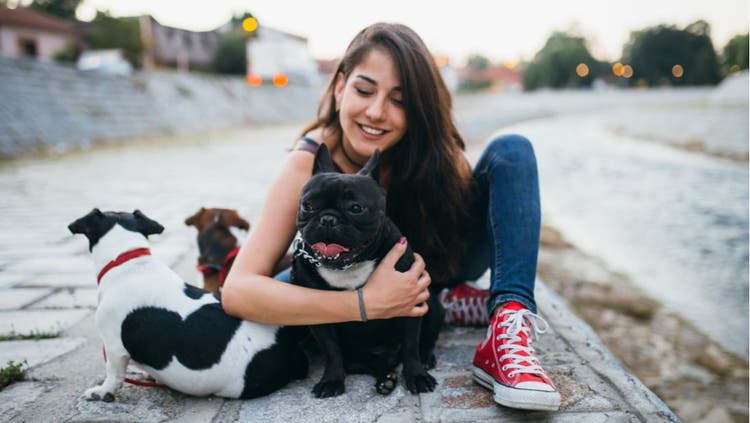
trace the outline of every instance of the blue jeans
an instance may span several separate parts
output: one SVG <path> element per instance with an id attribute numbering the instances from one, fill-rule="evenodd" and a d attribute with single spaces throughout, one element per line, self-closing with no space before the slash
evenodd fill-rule
<path id="1" fill-rule="evenodd" d="M 539 242 L 541 215 L 538 176 L 535 156 L 530 141 L 519 135 L 505 135 L 493 139 L 485 149 L 473 172 L 476 187 L 473 209 L 478 227 L 472 232 L 478 235 L 469 247 L 462 261 L 462 269 L 457 281 L 476 280 L 489 268 L 491 272 L 490 295 L 488 305 L 490 313 L 500 304 L 510 301 L 517 301 L 536 314 L 536 304 L 534 298 L 534 288 Z M 279 281 L 290 282 L 292 269 L 286 269 L 273 277 Z"/>
<path id="2" fill-rule="evenodd" d="M 492 140 L 487 146 L 477 163 L 473 172 L 476 188 L 473 209 L 478 227 L 473 233 L 477 234 L 463 259 L 459 280 L 477 280 L 489 267 L 491 272 L 488 308 L 490 313 L 500 304 L 510 301 L 517 301 L 536 314 L 534 287 L 540 236 L 541 212 L 537 166 L 532 146 L 528 139 L 519 135 L 503 135 Z"/>

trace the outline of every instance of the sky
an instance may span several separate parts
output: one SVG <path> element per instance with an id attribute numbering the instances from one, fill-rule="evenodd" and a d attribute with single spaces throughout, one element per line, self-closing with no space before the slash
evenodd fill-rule
<path id="1" fill-rule="evenodd" d="M 115 16 L 152 15 L 162 24 L 192 30 L 211 30 L 225 23 L 232 15 L 250 11 L 264 25 L 306 37 L 312 56 L 321 59 L 340 57 L 349 42 L 358 31 L 370 24 L 381 21 L 403 23 L 415 30 L 423 39 L 432 53 L 450 57 L 453 63 L 462 64 L 469 55 L 481 53 L 495 62 L 530 60 L 543 45 L 550 34 L 557 30 L 574 30 L 585 37 L 594 56 L 602 60 L 617 60 L 631 31 L 659 24 L 673 24 L 681 28 L 698 19 L 709 21 L 715 47 L 720 50 L 733 35 L 748 32 L 749 18 L 748 0 L 581 0 L 571 1 L 549 0 L 519 0 L 515 1 L 485 0 L 444 1 L 440 0 L 382 0 L 365 2 L 353 0 L 221 0 L 199 1 L 173 0 L 84 0 L 78 10 L 78 18 L 86 20 L 93 18 L 96 10 L 108 10 Z"/>

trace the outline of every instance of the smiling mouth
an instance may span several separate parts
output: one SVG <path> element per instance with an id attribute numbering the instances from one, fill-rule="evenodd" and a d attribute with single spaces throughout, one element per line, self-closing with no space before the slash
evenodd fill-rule
<path id="1" fill-rule="evenodd" d="M 389 131 L 368 126 L 362 124 L 358 124 L 359 128 L 364 132 L 367 134 L 374 136 L 379 136 L 384 134 L 388 132 Z"/>

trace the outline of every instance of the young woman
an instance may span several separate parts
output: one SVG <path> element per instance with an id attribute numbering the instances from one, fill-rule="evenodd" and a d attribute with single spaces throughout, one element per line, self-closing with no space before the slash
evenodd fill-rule
<path id="1" fill-rule="evenodd" d="M 530 343 L 531 331 L 540 332 L 533 293 L 540 227 L 540 208 L 536 163 L 530 143 L 521 136 L 503 136 L 491 141 L 473 172 L 463 153 L 464 143 L 452 120 L 451 97 L 427 48 L 417 34 L 403 25 L 378 23 L 362 30 L 349 45 L 321 102 L 317 119 L 305 129 L 295 149 L 291 151 L 271 185 L 263 209 L 228 275 L 222 297 L 225 311 L 240 318 L 276 324 L 316 324 L 360 320 L 358 293 L 313 290 L 281 282 L 290 279 L 287 271 L 273 278 L 272 269 L 287 251 L 296 233 L 295 223 L 301 189 L 311 176 L 316 147 L 325 142 L 337 167 L 345 173 L 357 172 L 377 148 L 382 152 L 380 184 L 386 189 L 388 214 L 396 222 L 417 254 L 413 267 L 403 274 L 393 267 L 406 245 L 398 242 L 368 280 L 362 292 L 368 318 L 424 315 L 430 282 L 435 287 L 456 285 L 458 281 L 477 279 L 489 267 L 492 273 L 489 294 L 463 286 L 443 298 L 450 310 L 452 304 L 471 312 L 467 294 L 487 299 L 487 311 L 491 317 L 487 338 L 478 346 L 473 362 L 475 381 L 493 391 L 496 402 L 513 408 L 553 410 L 559 408 L 560 394 L 542 368 Z"/>

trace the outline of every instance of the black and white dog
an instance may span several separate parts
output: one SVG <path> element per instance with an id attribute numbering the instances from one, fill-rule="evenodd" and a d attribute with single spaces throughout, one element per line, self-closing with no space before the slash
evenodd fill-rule
<path id="1" fill-rule="evenodd" d="M 96 323 L 103 342 L 106 356 L 106 377 L 103 384 L 85 391 L 85 397 L 90 400 L 112 401 L 123 380 L 128 363 L 131 359 L 156 380 L 176 390 L 193 395 L 214 395 L 232 398 L 251 398 L 264 395 L 282 387 L 292 380 L 305 377 L 308 369 L 307 358 L 297 344 L 298 335 L 293 327 L 270 326 L 241 320 L 227 315 L 223 310 L 219 299 L 211 293 L 187 284 L 167 266 L 149 254 L 147 235 L 162 233 L 164 227 L 137 210 L 131 213 L 94 210 L 67 226 L 72 233 L 86 235 L 93 260 L 99 272 L 98 305 L 96 313 Z"/>
<path id="2" fill-rule="evenodd" d="M 354 290 L 363 286 L 379 262 L 402 236 L 399 229 L 386 215 L 386 194 L 377 181 L 378 150 L 356 176 L 336 173 L 326 145 L 322 144 L 316 154 L 313 176 L 303 188 L 297 222 L 301 237 L 297 244 L 293 265 L 292 280 L 295 284 L 314 288 L 332 290 Z M 402 362 L 406 388 L 415 393 L 432 391 L 437 382 L 426 370 L 436 365 L 433 351 L 443 319 L 444 311 L 438 301 L 432 296 L 428 302 L 429 311 L 423 318 L 403 318 L 311 326 L 311 329 L 325 355 L 326 362 L 323 376 L 313 389 L 315 397 L 328 397 L 343 394 L 345 373 L 365 373 L 375 376 L 377 392 L 388 395 L 394 388 L 397 378 L 393 370 Z M 410 247 L 397 263 L 396 270 L 403 272 L 409 269 L 415 260 Z"/>

